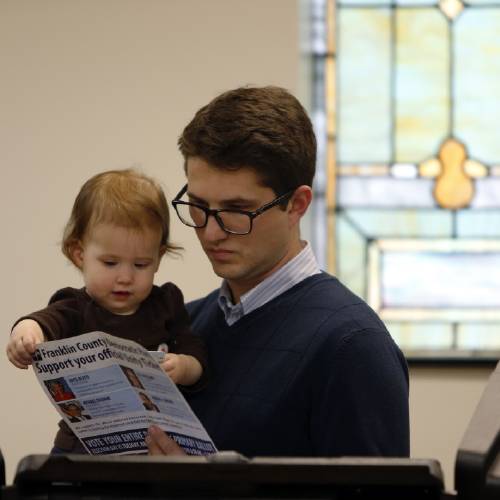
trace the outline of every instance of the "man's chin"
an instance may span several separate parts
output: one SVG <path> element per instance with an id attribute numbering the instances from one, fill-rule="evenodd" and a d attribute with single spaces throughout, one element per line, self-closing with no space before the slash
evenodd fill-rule
<path id="1" fill-rule="evenodd" d="M 241 273 L 241 271 L 232 266 L 228 264 L 214 263 L 213 261 L 211 262 L 214 273 L 218 276 L 223 279 L 229 280 L 238 278 Z"/>

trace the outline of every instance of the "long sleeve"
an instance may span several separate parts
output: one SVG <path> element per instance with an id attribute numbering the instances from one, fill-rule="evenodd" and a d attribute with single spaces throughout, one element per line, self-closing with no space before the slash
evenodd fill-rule
<path id="1" fill-rule="evenodd" d="M 48 306 L 40 310 L 27 315 L 17 320 L 13 327 L 23 319 L 31 319 L 37 322 L 43 330 L 46 340 L 54 340 L 71 337 L 81 333 L 82 317 L 81 305 L 78 296 L 82 291 L 68 287 L 57 291 L 51 298 Z"/>
<path id="2" fill-rule="evenodd" d="M 326 345 L 318 351 L 314 369 L 312 393 L 310 431 L 315 455 L 324 456 L 409 456 L 408 374 L 406 363 L 386 331 L 375 329 L 366 329 L 351 332 L 345 336 L 335 351 Z"/>

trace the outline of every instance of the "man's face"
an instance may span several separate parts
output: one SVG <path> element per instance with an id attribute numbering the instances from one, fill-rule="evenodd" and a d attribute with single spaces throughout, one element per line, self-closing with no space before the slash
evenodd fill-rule
<path id="1" fill-rule="evenodd" d="M 294 256 L 300 247 L 298 236 L 298 227 L 289 215 L 289 211 L 276 206 L 254 219 L 252 233 L 245 235 L 235 235 L 226 233 L 218 224 L 214 217 L 209 217 L 207 226 L 196 230 L 199 240 L 213 267 L 214 272 L 219 276 L 226 279 L 231 288 L 235 300 L 239 302 L 239 297 L 262 281 Z M 254 170 L 250 168 L 244 168 L 234 171 L 225 170 L 214 167 L 199 157 L 192 157 L 187 160 L 187 175 L 188 185 L 187 196 L 190 201 L 214 209 L 236 209 L 253 211 L 274 200 L 278 194 L 268 187 L 263 186 Z"/>
<path id="2" fill-rule="evenodd" d="M 81 409 L 76 405 L 68 405 L 66 408 L 66 413 L 73 417 L 77 417 L 81 416 Z"/>

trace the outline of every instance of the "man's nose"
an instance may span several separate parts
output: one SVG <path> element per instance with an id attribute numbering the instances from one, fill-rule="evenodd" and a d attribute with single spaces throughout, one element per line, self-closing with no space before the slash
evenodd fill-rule
<path id="1" fill-rule="evenodd" d="M 228 234 L 223 230 L 218 222 L 214 216 L 209 216 L 205 227 L 200 230 L 204 232 L 204 239 L 211 241 L 219 241 L 227 238 Z"/>

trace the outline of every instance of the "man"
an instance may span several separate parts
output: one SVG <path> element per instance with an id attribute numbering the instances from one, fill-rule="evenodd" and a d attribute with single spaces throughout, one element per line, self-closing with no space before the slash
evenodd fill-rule
<path id="1" fill-rule="evenodd" d="M 300 238 L 299 223 L 311 203 L 316 150 L 316 143 L 311 123 L 300 103 L 283 88 L 242 88 L 224 93 L 198 111 L 178 141 L 184 158 L 187 184 L 172 202 L 182 222 L 194 228 L 216 274 L 223 279 L 221 288 L 189 305 L 193 330 L 202 336 L 207 344 L 211 369 L 211 380 L 206 390 L 187 395 L 187 399 L 219 449 L 234 450 L 248 456 L 405 456 L 409 455 L 408 374 L 406 362 L 381 321 L 369 307 L 333 277 L 320 271 L 310 246 Z M 182 452 L 158 427 L 151 427 L 147 440 L 151 454 L 176 454 Z"/>
<path id="2" fill-rule="evenodd" d="M 60 405 L 61 410 L 69 417 L 69 421 L 73 423 L 79 422 L 83 422 L 92 418 L 88 415 L 83 413 L 83 409 L 78 402 L 74 401 L 75 402 L 64 403 Z"/>
<path id="3" fill-rule="evenodd" d="M 138 393 L 140 397 L 144 407 L 146 410 L 151 411 L 159 412 L 160 411 L 157 405 L 152 401 L 148 395 L 140 391 Z"/>

